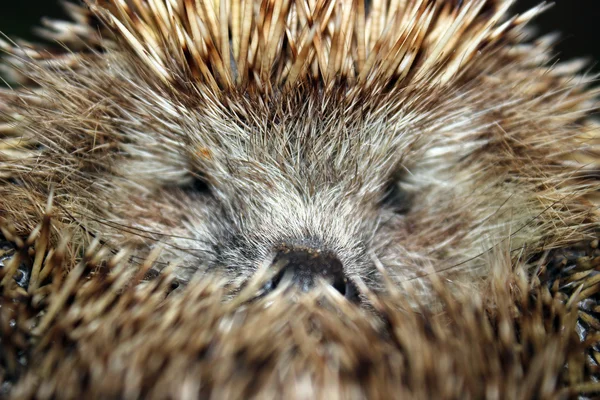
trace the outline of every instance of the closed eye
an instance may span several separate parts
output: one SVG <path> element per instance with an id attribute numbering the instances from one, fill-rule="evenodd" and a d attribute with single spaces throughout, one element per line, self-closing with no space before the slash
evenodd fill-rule
<path id="1" fill-rule="evenodd" d="M 212 191 L 210 186 L 208 182 L 204 176 L 198 173 L 192 173 L 190 179 L 181 187 L 187 192 L 198 194 L 211 195 Z"/>
<path id="2" fill-rule="evenodd" d="M 412 204 L 412 195 L 403 189 L 401 181 L 394 180 L 389 182 L 385 189 L 381 202 L 382 206 L 392 210 L 396 213 L 402 215 L 406 214 L 410 211 Z"/>

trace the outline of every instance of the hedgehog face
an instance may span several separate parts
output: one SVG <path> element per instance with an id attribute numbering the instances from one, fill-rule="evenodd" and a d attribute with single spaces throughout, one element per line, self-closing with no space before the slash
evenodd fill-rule
<path id="1" fill-rule="evenodd" d="M 356 293 L 351 280 L 358 278 L 373 288 L 380 288 L 381 278 L 376 268 L 379 263 L 396 282 L 413 281 L 435 271 L 443 271 L 457 281 L 461 277 L 471 279 L 490 270 L 481 267 L 481 255 L 498 245 L 512 232 L 511 245 L 536 243 L 540 235 L 537 224 L 526 225 L 539 211 L 534 187 L 526 180 L 512 175 L 515 164 L 514 155 L 500 150 L 505 137 L 493 124 L 499 111 L 491 102 L 502 103 L 505 99 L 488 97 L 473 86 L 466 85 L 460 89 L 422 97 L 419 104 L 411 97 L 420 92 L 413 88 L 364 99 L 370 105 L 349 103 L 343 93 L 330 93 L 328 97 L 302 89 L 280 94 L 268 102 L 232 94 L 228 105 L 211 103 L 210 112 L 191 113 L 188 122 L 178 121 L 189 176 L 193 176 L 195 184 L 183 179 L 186 190 L 185 211 L 178 220 L 168 224 L 186 228 L 184 236 L 208 245 L 205 250 L 193 252 L 201 264 L 191 258 L 185 261 L 190 271 L 221 270 L 236 283 L 244 283 L 262 266 L 285 262 L 284 271 L 303 288 L 312 287 L 318 278 L 324 278 L 345 294 Z M 192 242 L 174 240 L 176 248 L 193 248 Z M 202 110 L 205 105 L 201 104 L 189 108 Z"/>
<path id="2" fill-rule="evenodd" d="M 212 221 L 209 225 L 197 220 L 191 224 L 200 228 L 190 233 L 202 239 L 214 238 L 212 249 L 214 253 L 212 268 L 224 268 L 238 281 L 246 281 L 260 266 L 285 259 L 287 272 L 306 289 L 313 286 L 319 277 L 337 285 L 344 294 L 353 290 L 350 279 L 355 276 L 375 285 L 375 269 L 369 253 L 377 240 L 377 228 L 383 220 L 390 220 L 394 214 L 390 208 L 402 209 L 409 199 L 391 198 L 400 190 L 393 175 L 403 153 L 400 148 L 408 145 L 412 138 L 395 129 L 385 132 L 386 125 L 363 109 L 348 109 L 342 97 L 324 102 L 321 95 L 296 92 L 284 94 L 289 101 L 287 105 L 277 105 L 280 99 L 260 105 L 257 101 L 243 116 L 224 108 L 217 120 L 208 120 L 199 114 L 193 129 L 185 133 L 191 151 L 186 153 L 196 177 L 196 192 L 204 193 L 199 208 L 214 206 L 216 210 L 206 213 Z"/>

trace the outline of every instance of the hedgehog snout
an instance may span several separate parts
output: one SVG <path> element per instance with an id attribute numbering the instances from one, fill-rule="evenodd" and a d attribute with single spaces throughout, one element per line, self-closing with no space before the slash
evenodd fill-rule
<path id="1" fill-rule="evenodd" d="M 358 302 L 358 290 L 345 273 L 342 262 L 333 252 L 315 247 L 303 246 L 282 245 L 275 248 L 275 256 L 271 265 L 283 265 L 282 269 L 270 280 L 264 286 L 265 291 L 269 292 L 274 290 L 283 282 L 288 282 L 298 290 L 305 293 L 311 291 L 316 287 L 319 280 L 325 281 L 347 299 L 354 302 Z"/>

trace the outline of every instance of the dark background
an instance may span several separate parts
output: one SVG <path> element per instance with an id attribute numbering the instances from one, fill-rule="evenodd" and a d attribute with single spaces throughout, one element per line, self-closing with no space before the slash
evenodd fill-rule
<path id="1" fill-rule="evenodd" d="M 544 14 L 534 21 L 539 31 L 544 33 L 558 31 L 562 33 L 558 49 L 561 60 L 579 56 L 587 56 L 595 62 L 595 70 L 600 71 L 600 0 L 556 0 L 554 6 Z M 0 31 L 12 37 L 17 36 L 32 39 L 32 27 L 39 23 L 41 16 L 61 17 L 63 13 L 56 0 L 0 0 L 4 4 L 0 9 Z M 514 8 L 515 12 L 522 12 L 542 1 L 540 0 L 519 0 Z"/>

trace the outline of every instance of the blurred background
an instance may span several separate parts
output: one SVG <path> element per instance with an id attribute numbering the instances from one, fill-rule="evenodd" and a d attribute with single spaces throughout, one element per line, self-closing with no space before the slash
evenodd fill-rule
<path id="1" fill-rule="evenodd" d="M 595 61 L 594 69 L 600 72 L 600 0 L 555 0 L 554 6 L 534 22 L 540 33 L 560 31 L 562 35 L 558 48 L 561 60 L 579 56 L 586 56 Z M 63 15 L 57 0 L 17 0 L 9 1 L 3 0 L 4 5 L 0 11 L 0 31 L 12 37 L 21 37 L 33 40 L 32 27 L 38 24 L 42 16 L 59 17 Z M 522 12 L 542 1 L 540 0 L 518 0 L 514 11 Z"/>

